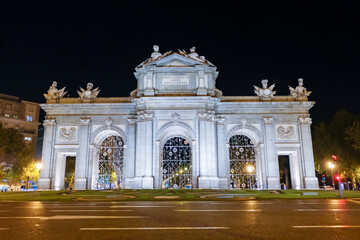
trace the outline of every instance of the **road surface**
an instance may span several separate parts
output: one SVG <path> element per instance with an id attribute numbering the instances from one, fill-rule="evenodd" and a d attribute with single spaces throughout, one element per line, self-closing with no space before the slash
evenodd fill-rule
<path id="1" fill-rule="evenodd" d="M 165 239 L 169 240 L 183 239 L 187 240 L 194 239 L 277 239 L 337 239 L 356 240 L 360 239 L 360 201 L 348 200 L 278 200 L 256 201 L 235 201 L 190 202 L 173 201 L 141 202 L 4 202 L 0 202 L 0 240 L 55 239 L 102 239 L 138 239 L 142 240 L 151 239 Z"/>

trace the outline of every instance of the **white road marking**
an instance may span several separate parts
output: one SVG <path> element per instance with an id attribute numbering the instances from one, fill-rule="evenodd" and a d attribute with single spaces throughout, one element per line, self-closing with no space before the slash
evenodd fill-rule
<path id="1" fill-rule="evenodd" d="M 175 207 L 173 206 L 161 206 L 145 205 L 122 205 L 120 206 L 109 206 L 109 208 L 155 208 L 160 207 L 158 208 L 167 207 Z"/>
<path id="2" fill-rule="evenodd" d="M 262 209 L 243 209 L 239 210 L 239 209 L 228 210 L 224 210 L 218 209 L 220 210 L 215 209 L 203 210 L 189 210 L 183 209 L 181 210 L 174 210 L 172 211 L 188 212 L 255 212 L 262 211 Z"/>
<path id="3" fill-rule="evenodd" d="M 71 210 L 65 209 L 63 210 L 50 210 L 50 212 L 130 212 L 134 210 L 113 209 L 113 210 L 104 209 L 102 210 L 96 209 L 80 209 L 82 210 L 77 209 Z"/>
<path id="4" fill-rule="evenodd" d="M 307 212 L 323 212 L 327 211 L 334 212 L 338 212 L 353 211 L 360 211 L 360 209 L 296 209 L 296 211 Z"/>
<path id="5" fill-rule="evenodd" d="M 351 199 L 347 199 L 346 201 L 357 204 L 360 204 L 360 201 L 353 200 Z"/>
<path id="6" fill-rule="evenodd" d="M 321 205 L 319 204 L 324 205 L 334 205 L 345 204 L 342 202 L 337 202 L 323 203 L 310 203 L 306 202 L 308 203 L 298 203 L 301 205 Z"/>
<path id="7" fill-rule="evenodd" d="M 109 208 L 109 206 L 94 206 L 90 205 L 76 206 L 77 205 L 73 206 L 44 206 L 40 205 L 42 206 L 34 206 L 18 207 L 14 207 L 17 208 L 25 209 L 29 208 L 32 209 L 49 208 L 86 208 L 84 207 L 89 208 L 87 207 L 94 208 Z"/>
<path id="8" fill-rule="evenodd" d="M 137 228 L 80 228 L 81 231 L 100 231 L 123 230 L 207 230 L 226 229 L 231 229 L 228 227 L 139 227 Z"/>
<path id="9" fill-rule="evenodd" d="M 223 205 L 221 204 L 228 205 L 234 205 L 239 204 L 237 205 L 244 204 L 257 205 L 257 204 L 261 205 L 259 204 L 264 205 L 270 205 L 275 203 L 269 202 L 246 202 L 232 203 L 220 202 L 218 203 L 212 203 L 210 204 L 219 205 Z"/>
<path id="10" fill-rule="evenodd" d="M 360 225 L 310 225 L 308 226 L 291 226 L 294 228 L 360 228 Z"/>
<path id="11" fill-rule="evenodd" d="M 40 218 L 40 220 L 80 220 L 85 219 L 83 220 L 96 219 L 132 219 L 130 218 L 136 219 L 141 218 L 145 218 L 147 217 L 139 216 L 90 216 L 78 215 L 80 216 L 72 215 L 54 215 L 56 216 L 44 217 Z"/>
<path id="12" fill-rule="evenodd" d="M 53 216 L 45 217 L 47 216 L 28 217 L 0 217 L 0 219 L 30 219 L 49 220 L 80 220 L 85 219 L 83 220 L 94 219 L 131 219 L 146 218 L 148 217 L 138 216 L 89 216 L 79 215 L 81 216 L 75 215 L 57 215 Z"/>

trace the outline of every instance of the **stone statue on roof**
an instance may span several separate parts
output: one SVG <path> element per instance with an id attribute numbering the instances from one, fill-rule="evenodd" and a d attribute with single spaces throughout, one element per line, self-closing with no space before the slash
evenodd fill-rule
<path id="1" fill-rule="evenodd" d="M 262 88 L 258 87 L 254 85 L 255 90 L 254 90 L 256 94 L 260 97 L 261 101 L 263 99 L 269 99 L 273 98 L 273 97 L 276 92 L 277 91 L 271 91 L 274 89 L 275 85 L 275 83 L 268 87 L 268 81 L 269 80 L 265 79 L 261 81 L 262 83 Z"/>
<path id="2" fill-rule="evenodd" d="M 100 91 L 99 89 L 98 91 L 98 87 L 94 89 L 92 89 L 93 87 L 93 85 L 90 81 L 87 85 L 87 86 L 86 90 L 80 87 L 81 92 L 79 91 L 77 91 L 81 100 L 88 99 L 92 100 L 96 98 Z"/>
<path id="3" fill-rule="evenodd" d="M 46 100 L 55 99 L 57 100 L 64 97 L 67 92 L 65 92 L 65 87 L 59 90 L 57 88 L 57 82 L 55 81 L 54 80 L 48 91 L 46 95 L 45 93 L 44 96 L 46 99 Z"/>
<path id="4" fill-rule="evenodd" d="M 154 44 L 153 49 L 154 51 L 151 55 L 152 60 L 154 60 L 162 56 L 162 55 L 159 51 L 159 46 L 155 45 Z"/>
<path id="5" fill-rule="evenodd" d="M 304 87 L 303 86 L 303 79 L 301 78 L 298 79 L 298 84 L 299 84 L 295 89 L 289 86 L 290 94 L 294 99 L 297 99 L 302 96 L 305 97 L 309 96 L 311 93 L 311 91 L 306 91 L 308 90 Z"/>
<path id="6" fill-rule="evenodd" d="M 190 48 L 190 53 L 186 55 L 189 57 L 199 61 L 203 62 L 205 61 L 205 57 L 203 56 L 199 56 L 199 54 L 195 52 L 196 48 L 195 47 L 191 47 L 193 48 Z"/>

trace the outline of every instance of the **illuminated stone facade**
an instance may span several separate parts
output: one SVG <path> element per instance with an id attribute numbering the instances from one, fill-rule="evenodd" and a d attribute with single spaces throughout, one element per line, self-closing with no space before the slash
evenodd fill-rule
<path id="1" fill-rule="evenodd" d="M 278 155 L 287 155 L 289 159 L 292 185 L 294 189 L 318 189 L 318 181 L 315 174 L 310 125 L 309 109 L 315 104 L 307 99 L 309 92 L 301 88 L 293 89 L 293 95 L 276 96 L 273 85 L 267 88 L 267 81 L 263 81 L 263 88 L 255 87 L 257 96 L 222 96 L 222 92 L 215 87 L 217 75 L 216 67 L 203 57 L 198 55 L 193 47 L 188 54 L 183 50 L 161 54 L 155 45 L 153 55 L 136 68 L 137 89 L 132 92 L 130 97 L 95 97 L 87 102 L 77 98 L 66 98 L 48 99 L 46 104 L 41 105 L 46 114 L 42 161 L 43 165 L 38 186 L 42 189 L 64 189 L 65 162 L 66 156 L 76 156 L 74 189 L 135 188 L 203 188 L 224 189 L 231 188 L 280 189 L 279 166 Z"/>

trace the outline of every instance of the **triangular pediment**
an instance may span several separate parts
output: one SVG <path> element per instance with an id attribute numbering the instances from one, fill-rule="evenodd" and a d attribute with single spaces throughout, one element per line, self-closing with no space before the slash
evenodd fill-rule
<path id="1" fill-rule="evenodd" d="M 196 65 L 209 65 L 209 62 L 205 61 L 200 61 L 189 57 L 180 53 L 175 52 L 171 52 L 171 53 L 164 56 L 162 56 L 157 59 L 149 59 L 145 61 L 137 67 L 141 67 L 146 65 L 150 65 L 160 67 L 193 67 Z"/>
<path id="2" fill-rule="evenodd" d="M 200 62 L 185 56 L 183 56 L 177 53 L 174 53 L 170 55 L 159 59 L 154 61 L 154 64 L 159 67 L 172 66 L 192 66 L 204 64 Z"/>

